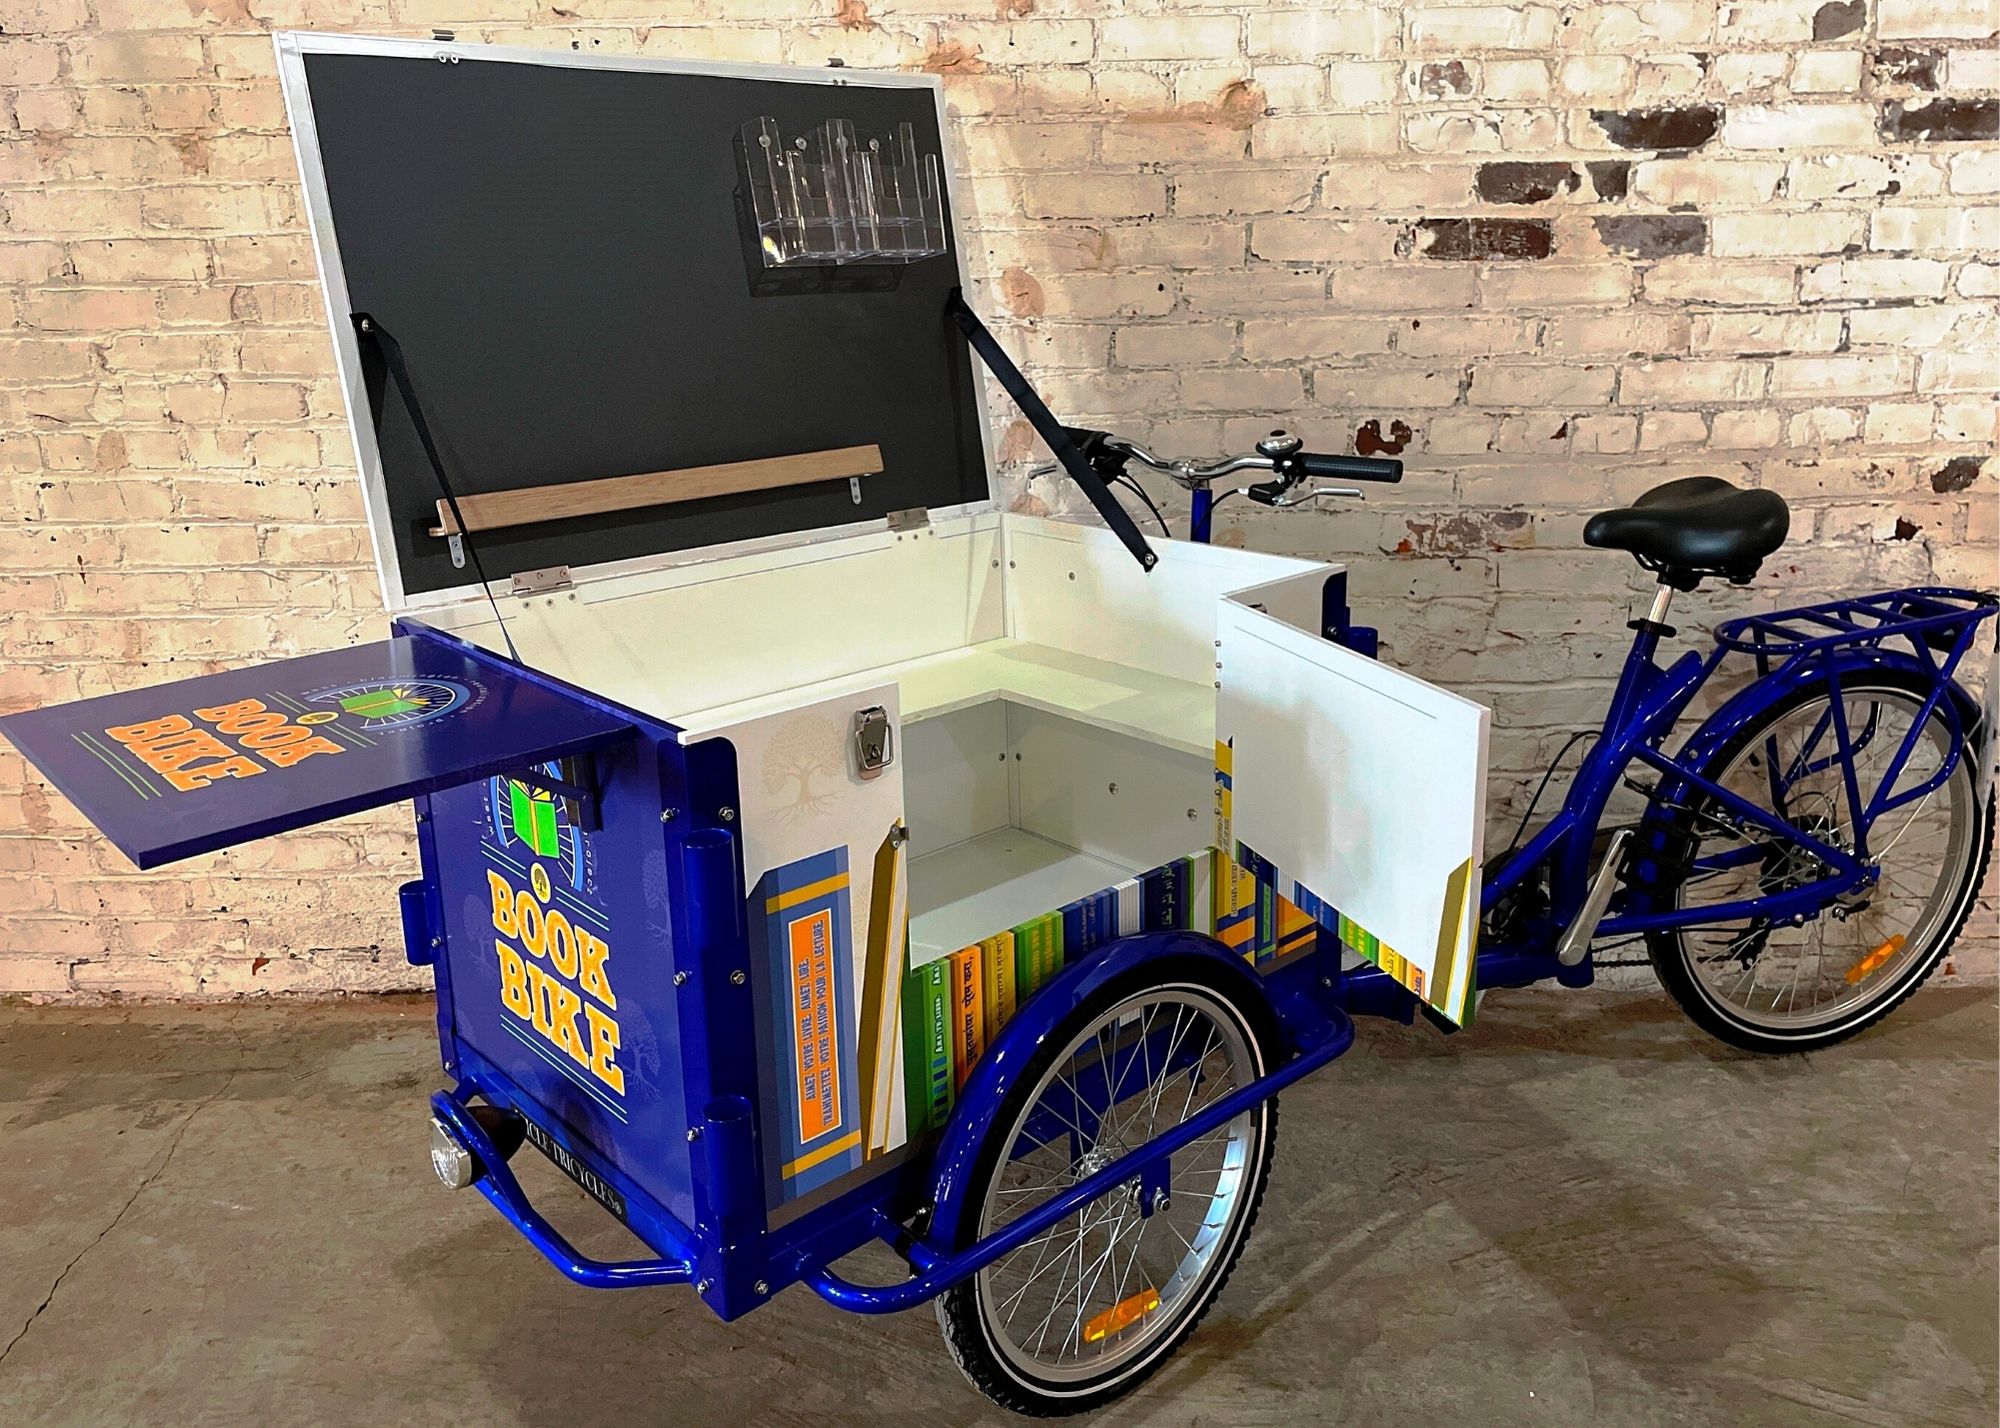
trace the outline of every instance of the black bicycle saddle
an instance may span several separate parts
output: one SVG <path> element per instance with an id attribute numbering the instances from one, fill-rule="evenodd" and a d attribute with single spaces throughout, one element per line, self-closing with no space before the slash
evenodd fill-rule
<path id="1" fill-rule="evenodd" d="M 1745 489 L 1717 477 L 1691 477 L 1664 483 L 1640 495 L 1629 507 L 1602 512 L 1589 519 L 1582 537 L 1589 546 L 1628 551 L 1669 583 L 1690 590 L 1702 576 L 1719 575 L 1741 584 L 1753 578 L 1762 560 L 1782 546 L 1789 528 L 1789 508 L 1783 498 L 1773 491 Z"/>

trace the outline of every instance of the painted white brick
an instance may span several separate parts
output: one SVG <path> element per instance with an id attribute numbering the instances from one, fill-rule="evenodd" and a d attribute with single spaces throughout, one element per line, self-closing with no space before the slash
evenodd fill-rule
<path id="1" fill-rule="evenodd" d="M 1797 103 L 1765 106 L 1730 106 L 1724 118 L 1722 138 L 1729 147 L 1744 150 L 1794 150 L 1804 148 L 1869 147 L 1876 139 L 1876 113 L 1870 105 L 1851 103 Z"/>

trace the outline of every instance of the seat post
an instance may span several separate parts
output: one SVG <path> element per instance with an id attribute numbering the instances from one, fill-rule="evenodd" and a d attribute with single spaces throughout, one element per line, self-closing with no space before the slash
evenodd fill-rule
<path id="1" fill-rule="evenodd" d="M 1647 615 L 1628 621 L 1628 628 L 1640 634 L 1648 654 L 1659 639 L 1673 637 L 1678 630 L 1665 622 L 1676 586 L 1673 582 L 1674 571 L 1662 571 L 1653 601 Z"/>

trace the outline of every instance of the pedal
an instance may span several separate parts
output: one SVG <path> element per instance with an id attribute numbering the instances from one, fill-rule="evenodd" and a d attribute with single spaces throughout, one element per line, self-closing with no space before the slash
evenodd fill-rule
<path id="1" fill-rule="evenodd" d="M 1565 966 L 1576 966 L 1586 955 L 1598 924 L 1602 919 L 1614 891 L 1616 878 L 1632 829 L 1620 828 L 1611 835 L 1597 873 L 1593 879 L 1581 909 L 1565 930 L 1557 946 L 1558 961 Z"/>

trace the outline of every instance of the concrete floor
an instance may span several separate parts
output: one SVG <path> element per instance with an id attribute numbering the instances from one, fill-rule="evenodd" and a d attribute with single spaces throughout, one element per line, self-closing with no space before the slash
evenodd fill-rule
<path id="1" fill-rule="evenodd" d="M 1352 1054 L 1286 1097 L 1278 1158 L 1264 1212 L 1235 1278 L 1195 1340 L 1149 1386 L 1099 1419 L 1120 1424 L 1994 1424 L 1996 1384 L 1996 1012 L 1991 991 L 1930 991 L 1861 1041 L 1811 1059 L 1755 1060 L 1706 1041 L 1654 995 L 1493 997 L 1475 1031 L 1455 1038 L 1368 1022 Z M 403 998 L 327 1006 L 98 1010 L 0 1008 L 0 1424 L 730 1425 L 1000 1421 L 950 1367 L 928 1310 L 879 1321 L 846 1317 L 796 1288 L 736 1326 L 719 1324 L 682 1289 L 593 1294 L 563 1281 L 473 1194 L 441 1191 L 426 1164 L 425 1096 L 438 1078 L 427 1002 Z M 533 1154 L 522 1155 L 523 1177 L 601 1252 L 616 1252 L 620 1232 Z"/>

